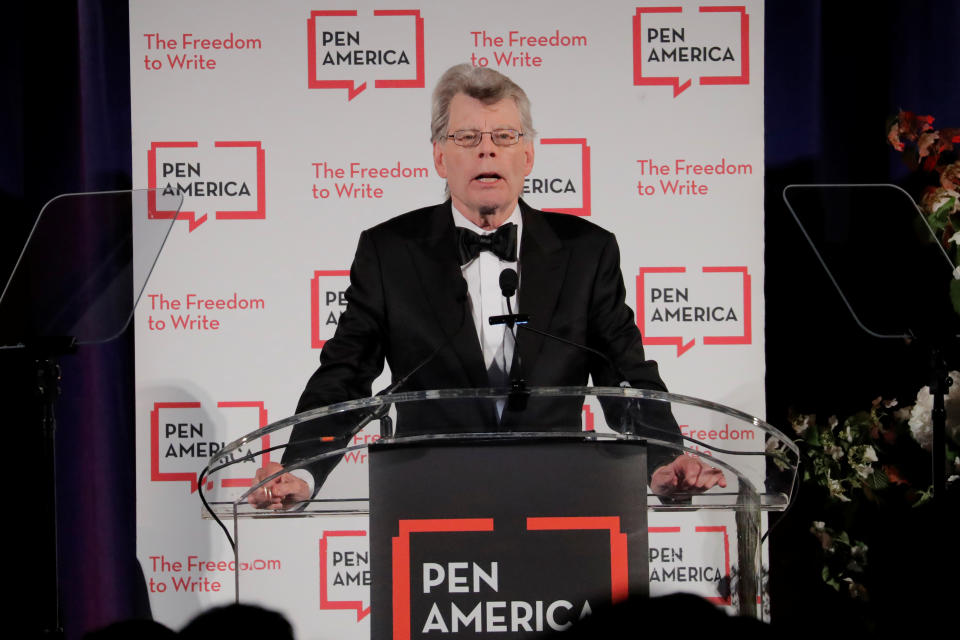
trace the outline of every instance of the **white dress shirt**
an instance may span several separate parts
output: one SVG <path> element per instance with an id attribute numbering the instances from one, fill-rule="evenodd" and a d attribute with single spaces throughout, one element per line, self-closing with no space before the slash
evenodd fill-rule
<path id="1" fill-rule="evenodd" d="M 508 310 L 506 300 L 501 291 L 499 284 L 500 273 L 508 267 L 518 271 L 518 261 L 505 261 L 488 251 L 481 251 L 475 259 L 461 266 L 461 272 L 467 284 L 469 299 L 474 322 L 482 349 L 485 365 L 488 371 L 496 359 L 503 373 L 509 373 L 514 351 L 514 336 L 507 337 L 508 331 L 506 325 L 490 325 L 488 320 L 490 316 L 507 314 Z M 482 229 L 464 216 L 454 205 L 453 210 L 454 224 L 482 235 L 493 233 L 496 229 Z M 522 216 L 517 205 L 510 216 L 503 224 L 512 223 L 517 224 L 517 255 L 519 256 L 522 233 Z M 518 298 L 515 294 L 510 300 L 513 313 L 518 313 Z"/>

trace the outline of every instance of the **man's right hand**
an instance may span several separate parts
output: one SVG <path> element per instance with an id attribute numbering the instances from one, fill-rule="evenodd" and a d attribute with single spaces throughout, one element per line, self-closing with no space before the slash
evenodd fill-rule
<path id="1" fill-rule="evenodd" d="M 255 491 L 248 496 L 248 502 L 255 507 L 260 509 L 281 510 L 288 509 L 296 504 L 310 499 L 311 495 L 308 484 L 301 479 L 289 474 L 284 474 L 279 476 Z M 284 468 L 283 466 L 275 462 L 271 462 L 256 470 L 254 485 Z"/>
<path id="2" fill-rule="evenodd" d="M 702 493 L 716 486 L 723 488 L 727 487 L 725 476 L 721 470 L 708 464 L 701 458 L 681 454 L 668 464 L 656 469 L 652 475 L 650 482 L 652 493 L 662 497 L 669 497 L 678 492 L 689 492 Z"/>

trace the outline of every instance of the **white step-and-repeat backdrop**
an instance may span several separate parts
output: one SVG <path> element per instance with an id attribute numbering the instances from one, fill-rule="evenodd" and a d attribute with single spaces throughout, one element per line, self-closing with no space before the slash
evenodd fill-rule
<path id="1" fill-rule="evenodd" d="M 241 434 L 289 415 L 343 309 L 343 294 L 359 231 L 398 214 L 443 200 L 443 183 L 432 166 L 429 126 L 430 92 L 443 70 L 462 61 L 494 68 L 512 77 L 531 97 L 537 137 L 535 169 L 526 181 L 524 197 L 533 207 L 582 216 L 616 233 L 621 247 L 623 278 L 648 350 L 673 392 L 702 397 L 763 417 L 763 4 L 759 0 L 725 5 L 683 0 L 649 5 L 621 0 L 596 3 L 569 0 L 373 2 L 131 0 L 130 23 L 134 187 L 163 187 L 184 193 L 184 217 L 176 222 L 136 315 L 138 550 L 157 619 L 177 627 L 204 608 L 233 599 L 230 547 L 212 522 L 201 519 L 197 475 L 212 453 Z M 244 599 L 279 607 L 294 621 L 299 637 L 361 638 L 369 633 L 366 521 L 345 517 L 251 522 L 242 529 Z M 651 590 L 655 595 L 683 589 L 724 602 L 716 587 L 736 559 L 731 523 L 710 514 L 656 515 L 651 522 Z M 343 461 L 323 492 L 333 496 L 365 495 L 366 458 L 359 453 Z M 728 447 L 762 448 L 762 433 L 687 423 L 682 428 Z M 242 491 L 255 471 L 251 461 L 211 487 L 221 496 Z M 148 215 L 164 225 L 172 214 L 155 208 Z M 374 389 L 388 385 L 386 372 Z"/>

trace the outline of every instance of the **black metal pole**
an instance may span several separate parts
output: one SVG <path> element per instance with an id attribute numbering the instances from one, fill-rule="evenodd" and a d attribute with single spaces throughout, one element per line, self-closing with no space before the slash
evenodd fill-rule
<path id="1" fill-rule="evenodd" d="M 56 403 L 61 393 L 61 370 L 56 356 L 74 353 L 76 349 L 76 340 L 72 337 L 53 337 L 40 339 L 27 344 L 27 351 L 31 354 L 33 403 L 36 418 L 39 424 L 41 458 L 39 462 L 41 488 L 45 507 L 42 511 L 39 534 L 41 538 L 40 555 L 41 594 L 39 604 L 39 626 L 42 637 L 59 639 L 65 637 L 61 616 L 61 595 L 58 556 L 56 462 Z"/>
<path id="2" fill-rule="evenodd" d="M 939 348 L 933 347 L 931 354 L 931 370 L 930 391 L 933 401 L 933 406 L 931 418 L 932 424 L 932 445 L 931 449 L 932 465 L 933 506 L 938 520 L 945 505 L 946 494 L 946 420 L 945 397 L 952 383 L 960 383 L 949 378 L 946 364 L 942 352 Z"/>

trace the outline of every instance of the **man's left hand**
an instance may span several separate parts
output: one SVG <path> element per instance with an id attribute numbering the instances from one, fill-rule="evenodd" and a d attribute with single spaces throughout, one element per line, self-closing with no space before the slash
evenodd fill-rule
<path id="1" fill-rule="evenodd" d="M 678 492 L 704 492 L 715 486 L 726 487 L 727 483 L 722 471 L 706 464 L 699 458 L 686 455 L 680 455 L 670 463 L 655 470 L 652 476 L 650 484 L 652 492 L 659 496 L 669 496 Z"/>

